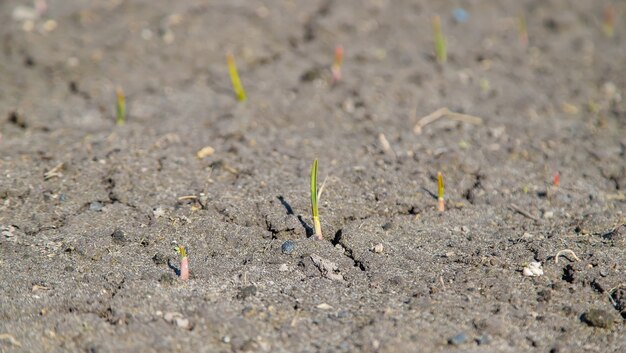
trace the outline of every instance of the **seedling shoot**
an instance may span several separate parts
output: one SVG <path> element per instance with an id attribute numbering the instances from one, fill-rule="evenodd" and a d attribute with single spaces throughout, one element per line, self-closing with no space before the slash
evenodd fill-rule
<path id="1" fill-rule="evenodd" d="M 447 60 L 447 47 L 445 38 L 442 32 L 441 25 L 441 20 L 438 15 L 433 17 L 432 23 L 434 40 L 435 46 L 435 51 L 436 59 L 439 64 L 445 64 Z"/>
<path id="2" fill-rule="evenodd" d="M 175 248 L 176 252 L 181 255 L 180 272 L 180 279 L 186 282 L 189 278 L 189 266 L 188 259 L 185 247 L 184 246 L 180 246 Z"/>
<path id="3" fill-rule="evenodd" d="M 528 46 L 529 36 L 528 38 L 527 23 L 524 14 L 521 14 L 518 19 L 518 38 L 521 45 L 525 48 Z"/>
<path id="4" fill-rule="evenodd" d="M 438 172 L 437 176 L 438 188 L 438 211 L 440 212 L 444 212 L 445 210 L 444 192 L 444 188 L 443 177 L 441 172 Z"/>
<path id="5" fill-rule="evenodd" d="M 343 60 L 344 55 L 344 51 L 343 46 L 339 45 L 335 48 L 335 54 L 332 67 L 331 69 L 332 73 L 332 79 L 333 83 L 338 83 L 341 79 L 341 71 Z"/>
<path id="6" fill-rule="evenodd" d="M 311 171 L 310 181 L 311 201 L 312 213 L 314 226 L 315 236 L 320 240 L 324 239 L 323 238 L 319 216 L 318 207 L 318 196 L 319 198 L 317 187 L 317 179 L 318 159 L 314 159 Z"/>
<path id="7" fill-rule="evenodd" d="M 232 53 L 227 53 L 227 64 L 229 73 L 232 83 L 235 94 L 238 101 L 245 101 L 247 97 L 239 76 L 235 62 L 234 57 Z"/>
<path id="8" fill-rule="evenodd" d="M 560 173 L 557 171 L 554 176 L 553 180 L 553 184 L 556 188 L 557 187 L 560 185 Z"/>
<path id="9" fill-rule="evenodd" d="M 613 37 L 614 33 L 614 20 L 615 14 L 614 7 L 610 4 L 605 7 L 604 12 L 604 17 L 603 21 L 602 28 L 604 32 L 607 37 Z"/>
<path id="10" fill-rule="evenodd" d="M 125 95 L 123 90 L 120 86 L 116 90 L 116 120 L 117 124 L 121 126 L 124 125 L 126 117 L 126 112 Z"/>

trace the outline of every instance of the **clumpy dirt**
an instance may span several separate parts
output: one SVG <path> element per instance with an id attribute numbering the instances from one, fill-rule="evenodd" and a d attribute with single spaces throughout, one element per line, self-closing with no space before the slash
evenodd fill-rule
<path id="1" fill-rule="evenodd" d="M 610 2 L 524 1 L 280 1 L 122 1 L 49 0 L 47 11 L 33 20 L 14 9 L 32 6 L 32 1 L 4 0 L 0 4 L 0 352 L 14 352 L 622 352 L 626 351 L 626 103 L 623 96 L 626 88 L 626 4 L 614 1 L 615 33 L 611 38 L 602 31 L 603 13 Z M 320 158 L 319 180 L 327 179 L 319 208 L 325 240 L 314 240 L 310 215 L 309 172 L 313 158 Z M 444 117 L 423 127 L 419 135 L 412 130 L 420 118 L 442 107 L 483 118 L 477 125 Z M 430 20 L 440 14 L 450 53 L 446 65 L 435 63 Z M 234 53 L 249 100 L 236 102 L 225 66 L 225 52 Z M 125 126 L 115 125 L 115 89 L 120 85 L 127 92 L 128 116 Z M 342 80 L 333 86 L 329 69 L 336 44 L 346 48 Z M 177 244 L 188 247 L 191 280 L 179 281 Z M 447 210 L 436 211 L 436 172 L 445 177 Z M 518 19 L 524 13 L 528 26 L 528 46 L 519 40 Z M 541 263 L 539 276 L 523 276 L 523 269 L 533 262 Z M 201 159 L 195 153 L 209 145 L 215 152 Z M 456 6 L 467 11 L 468 19 L 452 17 Z"/>

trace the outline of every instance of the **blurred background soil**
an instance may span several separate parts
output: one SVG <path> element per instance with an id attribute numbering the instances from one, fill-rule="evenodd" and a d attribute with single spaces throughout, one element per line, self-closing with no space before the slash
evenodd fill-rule
<path id="1" fill-rule="evenodd" d="M 2 0 L 0 12 L 0 352 L 626 352 L 626 104 L 623 99 L 626 82 L 626 3 L 618 1 L 446 1 L 372 0 L 259 1 L 65 0 L 31 1 Z M 313 240 L 308 175 L 314 158 L 319 158 L 319 182 L 326 181 L 319 209 L 325 240 Z M 233 53 L 249 99 L 238 103 L 232 89 L 224 55 Z M 440 15 L 448 52 L 446 64 L 436 63 L 431 20 Z M 178 279 L 177 245 L 187 246 L 192 277 L 187 283 Z M 128 111 L 125 125 L 115 125 L 115 90 L 124 89 Z M 333 84 L 330 69 L 337 44 L 345 49 L 341 80 Z M 444 173 L 447 210 L 436 211 L 437 174 Z M 421 127 L 419 120 L 440 108 L 474 117 L 448 115 Z M 539 276 L 527 276 L 530 266 L 540 266 Z"/>

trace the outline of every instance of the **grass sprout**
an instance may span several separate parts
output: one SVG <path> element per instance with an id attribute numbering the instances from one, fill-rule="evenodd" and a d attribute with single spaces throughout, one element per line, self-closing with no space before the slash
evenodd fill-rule
<path id="1" fill-rule="evenodd" d="M 332 74 L 332 79 L 333 83 L 338 83 L 341 79 L 341 70 L 343 62 L 344 54 L 344 50 L 342 45 L 337 45 L 335 49 L 335 53 L 333 63 L 331 70 Z"/>
<path id="2" fill-rule="evenodd" d="M 181 245 L 181 246 L 175 248 L 176 252 L 181 256 L 180 271 L 180 279 L 186 282 L 189 278 L 189 265 L 187 253 L 185 247 Z"/>
<path id="3" fill-rule="evenodd" d="M 520 43 L 524 48 L 528 46 L 529 39 L 526 19 L 524 14 L 520 14 L 518 18 L 518 39 Z"/>
<path id="4" fill-rule="evenodd" d="M 117 124 L 121 126 L 125 124 L 126 116 L 126 105 L 125 101 L 126 101 L 124 92 L 122 88 L 117 86 L 116 91 L 116 120 Z"/>
<path id="5" fill-rule="evenodd" d="M 553 180 L 553 184 L 556 188 L 557 187 L 560 185 L 560 173 L 558 171 L 554 174 Z"/>
<path id="6" fill-rule="evenodd" d="M 318 205 L 318 200 L 321 195 L 322 188 L 318 194 L 317 181 L 318 160 L 316 158 L 313 162 L 311 170 L 310 183 L 311 200 L 312 214 L 314 226 L 315 236 L 320 240 L 324 239 L 323 238 L 319 216 Z"/>
<path id="7" fill-rule="evenodd" d="M 441 172 L 438 172 L 437 176 L 438 188 L 438 211 L 440 212 L 444 212 L 445 210 L 444 191 L 444 187 L 443 176 Z"/>
<path id="8" fill-rule="evenodd" d="M 237 69 L 235 62 L 234 57 L 232 53 L 228 53 L 226 57 L 227 57 L 227 64 L 229 73 L 232 83 L 235 94 L 238 101 L 245 101 L 247 98 L 246 93 L 241 82 Z"/>
<path id="9" fill-rule="evenodd" d="M 441 20 L 438 15 L 433 17 L 432 23 L 435 48 L 436 61 L 440 64 L 445 64 L 447 60 L 447 47 L 446 40 L 442 32 L 441 25 Z"/>
<path id="10" fill-rule="evenodd" d="M 606 36 L 609 37 L 613 37 L 614 33 L 615 13 L 614 7 L 610 4 L 605 7 L 604 12 L 604 17 L 602 25 L 602 29 Z"/>

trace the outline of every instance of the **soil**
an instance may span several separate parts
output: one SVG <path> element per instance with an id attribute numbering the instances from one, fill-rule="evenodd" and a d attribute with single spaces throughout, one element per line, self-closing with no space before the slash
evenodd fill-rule
<path id="1" fill-rule="evenodd" d="M 32 1 L 3 0 L 0 7 L 0 352 L 622 352 L 626 350 L 626 89 L 626 2 L 614 2 L 615 34 L 610 37 L 601 30 L 607 1 L 356 1 L 198 1 L 51 0 L 41 17 L 13 10 Z M 324 240 L 314 240 L 310 208 L 309 173 L 314 158 L 319 158 L 319 181 L 326 181 L 319 206 Z M 439 13 L 448 47 L 447 64 L 436 63 L 430 20 Z M 225 53 L 233 52 L 249 100 L 237 102 L 226 69 Z M 480 123 L 443 117 L 413 132 L 419 119 L 442 107 L 481 118 Z M 129 116 L 122 127 L 115 124 L 115 90 L 119 85 L 125 90 Z M 337 43 L 346 49 L 341 81 L 332 84 L 330 68 Z M 191 278 L 186 283 L 178 278 L 178 244 L 188 249 Z M 437 174 L 444 174 L 446 211 L 437 212 Z M 528 44 L 519 38 L 519 14 L 526 14 Z M 198 159 L 197 152 L 208 145 L 214 153 Z M 469 17 L 458 16 L 460 5 Z"/>

